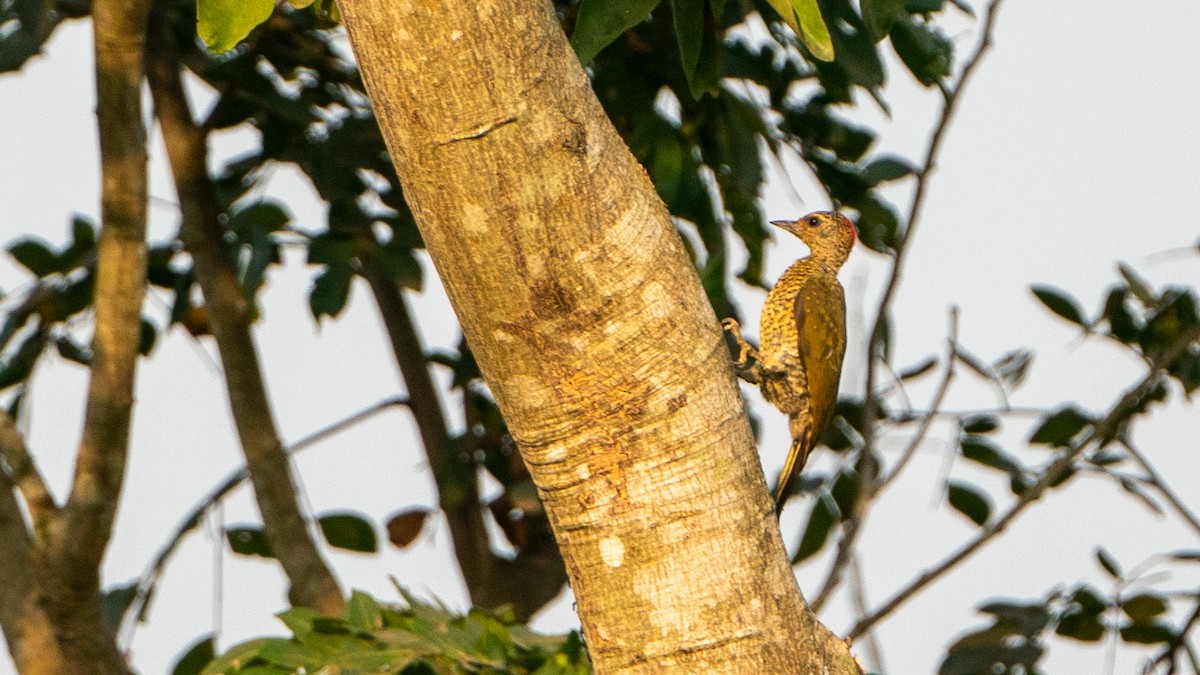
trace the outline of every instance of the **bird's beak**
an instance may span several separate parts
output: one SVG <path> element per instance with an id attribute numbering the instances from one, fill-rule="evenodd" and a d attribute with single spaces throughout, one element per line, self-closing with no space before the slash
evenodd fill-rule
<path id="1" fill-rule="evenodd" d="M 771 224 L 780 228 L 796 236 L 800 236 L 798 229 L 797 229 L 795 221 L 781 220 L 774 221 L 770 221 Z"/>

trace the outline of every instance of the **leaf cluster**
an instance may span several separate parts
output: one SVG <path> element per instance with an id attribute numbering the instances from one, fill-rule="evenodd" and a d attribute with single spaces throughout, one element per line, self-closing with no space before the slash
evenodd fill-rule
<path id="1" fill-rule="evenodd" d="M 424 602 L 401 590 L 408 607 L 399 608 L 383 605 L 362 591 L 353 592 L 343 618 L 326 617 L 306 608 L 292 608 L 277 615 L 293 634 L 288 638 L 260 638 L 237 645 L 211 661 L 212 640 L 197 643 L 180 661 L 174 671 L 175 675 L 218 675 L 317 672 L 363 673 L 388 672 L 410 675 L 506 674 L 551 675 L 585 675 L 592 670 L 578 633 L 561 636 L 539 636 L 516 624 L 511 615 L 473 610 L 463 617 Z"/>
<path id="2" fill-rule="evenodd" d="M 1194 664 L 1197 657 L 1187 639 L 1189 624 L 1172 625 L 1169 619 L 1172 609 L 1181 604 L 1168 593 L 1155 588 L 1148 582 L 1160 574 L 1146 574 L 1162 564 L 1193 564 L 1200 560 L 1200 551 L 1184 550 L 1159 556 L 1155 564 L 1139 566 L 1140 572 L 1125 573 L 1112 555 L 1102 547 L 1095 550 L 1099 567 L 1112 579 L 1112 591 L 1104 592 L 1085 582 L 1066 589 L 1053 590 L 1040 599 L 1031 601 L 993 600 L 979 607 L 979 611 L 992 617 L 990 625 L 965 633 L 951 644 L 939 669 L 939 675 L 991 675 L 997 673 L 1023 673 L 1029 675 L 1044 672 L 1038 667 L 1048 650 L 1048 640 L 1054 636 L 1088 644 L 1109 640 L 1142 647 L 1158 647 L 1161 651 L 1156 663 L 1174 658 L 1174 649 L 1186 649 Z"/>

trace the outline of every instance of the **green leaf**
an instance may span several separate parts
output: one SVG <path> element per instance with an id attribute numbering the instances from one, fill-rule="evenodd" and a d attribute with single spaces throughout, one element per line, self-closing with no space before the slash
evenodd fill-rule
<path id="1" fill-rule="evenodd" d="M 346 617 L 351 626 L 359 630 L 371 632 L 380 630 L 384 628 L 383 614 L 382 607 L 373 597 L 359 590 L 352 590 L 351 596 L 347 604 Z"/>
<path id="2" fill-rule="evenodd" d="M 986 523 L 990 515 L 991 508 L 990 501 L 986 495 L 974 487 L 963 483 L 952 481 L 948 487 L 948 501 L 950 505 L 977 525 L 982 526 Z"/>
<path id="3" fill-rule="evenodd" d="M 1045 416 L 1040 426 L 1034 431 L 1029 440 L 1033 444 L 1048 445 L 1052 447 L 1068 447 L 1072 441 L 1084 428 L 1092 423 L 1091 418 L 1072 405 L 1068 404 L 1061 407 Z"/>
<path id="4" fill-rule="evenodd" d="M 1156 617 L 1165 613 L 1168 609 L 1167 603 L 1161 596 L 1151 593 L 1142 593 L 1121 602 L 1121 609 L 1136 623 L 1147 623 Z"/>
<path id="5" fill-rule="evenodd" d="M 215 647 L 212 635 L 208 635 L 195 643 L 179 658 L 171 672 L 171 675 L 199 675 L 207 664 L 215 658 Z"/>
<path id="6" fill-rule="evenodd" d="M 311 311 L 315 319 L 320 320 L 324 315 L 335 319 L 346 306 L 353 278 L 353 271 L 348 262 L 343 264 L 331 264 L 315 278 L 310 294 L 309 302 Z"/>
<path id="7" fill-rule="evenodd" d="M 1109 292 L 1106 298 L 1103 313 L 1104 319 L 1108 322 L 1110 335 L 1119 341 L 1126 344 L 1132 344 L 1137 340 L 1140 328 L 1127 303 L 1128 289 L 1121 287 L 1114 287 Z"/>
<path id="8" fill-rule="evenodd" d="M 1048 624 L 1050 620 L 1050 614 L 1044 602 L 1021 602 L 1006 600 L 987 602 L 978 608 L 980 612 L 995 616 L 996 625 L 1017 634 L 1030 637 L 1038 635 Z"/>
<path id="9" fill-rule="evenodd" d="M 961 441 L 961 448 L 963 457 L 971 461 L 1012 474 L 1021 473 L 1023 469 L 1019 462 L 1006 453 L 988 438 L 972 434 L 966 434 Z"/>
<path id="10" fill-rule="evenodd" d="M 0 363 L 0 390 L 25 381 L 30 375 L 36 362 L 46 346 L 47 338 L 45 331 L 40 328 L 27 337 L 12 355 L 6 360 Z"/>
<path id="11" fill-rule="evenodd" d="M 903 16 L 894 22 L 890 35 L 893 48 L 904 64 L 919 82 L 926 86 L 933 86 L 950 75 L 953 55 L 953 43 L 936 29 L 928 24 L 916 20 L 909 16 Z"/>
<path id="12" fill-rule="evenodd" d="M 242 668 L 257 658 L 260 650 L 266 643 L 279 638 L 257 638 L 230 648 L 225 654 L 207 664 L 201 671 L 201 675 L 225 675 L 229 673 L 243 673 L 248 671 Z M 260 675 L 264 672 L 260 669 L 256 675 Z"/>
<path id="13" fill-rule="evenodd" d="M 66 270 L 76 266 L 87 256 L 94 253 L 97 240 L 95 225 L 85 217 L 77 214 L 72 221 L 72 244 L 59 255 L 61 269 Z"/>
<path id="14" fill-rule="evenodd" d="M 862 17 L 870 35 L 874 41 L 878 42 L 889 34 L 894 23 L 904 10 L 906 0 L 860 0 Z"/>
<path id="15" fill-rule="evenodd" d="M 224 52 L 233 48 L 255 28 L 269 18 L 275 8 L 275 0 L 197 0 L 197 33 L 210 51 L 217 52 Z"/>
<path id="16" fill-rule="evenodd" d="M 421 292 L 423 283 L 423 271 L 419 262 L 413 253 L 412 249 L 405 246 L 394 237 L 384 245 L 374 248 L 369 257 L 370 266 L 410 291 Z"/>
<path id="17" fill-rule="evenodd" d="M 144 356 L 148 356 L 153 349 L 157 342 L 158 332 L 156 326 L 144 317 L 140 320 L 139 329 L 139 343 L 138 350 L 140 355 Z"/>
<path id="18" fill-rule="evenodd" d="M 1105 571 L 1115 579 L 1120 580 L 1123 575 L 1120 565 L 1112 555 L 1107 550 L 1102 547 L 1097 547 L 1095 554 L 1098 562 Z"/>
<path id="19" fill-rule="evenodd" d="M 978 414 L 964 418 L 961 423 L 963 431 L 972 434 L 978 434 L 989 433 L 999 428 L 999 422 L 995 416 L 988 414 Z"/>
<path id="20" fill-rule="evenodd" d="M 781 16 L 785 18 L 804 44 L 818 60 L 827 61 L 833 61 L 833 37 L 829 37 L 829 29 L 821 15 L 821 6 L 817 4 L 817 0 L 791 0 L 791 12 L 780 12 Z M 768 0 L 777 12 L 785 0 Z"/>
<path id="21" fill-rule="evenodd" d="M 1073 297 L 1058 289 L 1043 285 L 1035 285 L 1030 288 L 1035 296 L 1050 310 L 1066 320 L 1087 328 L 1087 323 L 1082 310 Z"/>
<path id="22" fill-rule="evenodd" d="M 79 345 L 70 337 L 66 335 L 62 335 L 54 338 L 54 344 L 60 356 L 70 361 L 86 366 L 91 366 L 92 355 L 91 351 Z"/>
<path id="23" fill-rule="evenodd" d="M 791 562 L 795 564 L 807 559 L 823 548 L 838 517 L 830 498 L 823 496 L 815 500 L 809 516 L 808 522 L 798 549 Z"/>
<path id="24" fill-rule="evenodd" d="M 241 555 L 269 558 L 275 557 L 263 529 L 258 527 L 228 527 L 226 531 L 226 537 L 232 551 Z"/>
<path id="25" fill-rule="evenodd" d="M 340 513 L 321 516 L 318 521 L 325 539 L 331 546 L 357 552 L 370 553 L 376 552 L 378 547 L 376 534 L 372 524 L 363 517 L 352 513 Z"/>
<path id="26" fill-rule="evenodd" d="M 891 155 L 885 155 L 877 158 L 868 164 L 863 170 L 862 178 L 870 185 L 875 186 L 884 182 L 894 181 L 915 174 L 916 170 L 910 161 L 900 157 Z"/>
<path id="27" fill-rule="evenodd" d="M 682 63 L 691 94 L 697 100 L 706 93 L 712 94 L 716 92 L 719 83 L 718 56 L 719 47 L 717 36 L 706 27 L 706 0 L 671 0 L 672 12 L 676 37 L 680 51 Z"/>
<path id="28" fill-rule="evenodd" d="M 1133 268 L 1122 262 L 1118 264 L 1118 272 L 1125 281 L 1133 295 L 1141 302 L 1146 305 L 1153 305 L 1157 300 L 1157 296 L 1153 289 L 1151 284 L 1147 281 Z"/>
<path id="29" fill-rule="evenodd" d="M 291 215 L 286 206 L 274 200 L 267 199 L 236 208 L 230 215 L 228 226 L 242 241 L 251 238 L 252 228 L 257 227 L 266 232 L 276 232 L 286 227 L 291 221 Z"/>
<path id="30" fill-rule="evenodd" d="M 243 268 L 240 275 L 243 296 L 252 303 L 264 282 L 267 267 L 276 260 L 278 255 L 275 243 L 264 228 L 256 225 L 249 226 L 248 239 L 250 255 Z"/>
<path id="31" fill-rule="evenodd" d="M 1066 612 L 1061 616 L 1055 630 L 1058 635 L 1085 642 L 1096 642 L 1103 638 L 1106 628 L 1098 615 L 1073 609 Z"/>
<path id="32" fill-rule="evenodd" d="M 133 601 L 137 596 L 138 587 L 136 583 L 133 583 L 108 589 L 104 591 L 101 601 L 104 623 L 114 634 L 118 631 L 121 622 Z"/>
<path id="33" fill-rule="evenodd" d="M 647 18 L 661 0 L 583 0 L 580 5 L 577 21 L 571 41 L 572 46 L 581 62 L 587 64 L 603 49 L 615 40 L 619 35 Z"/>
<path id="34" fill-rule="evenodd" d="M 41 278 L 60 271 L 60 262 L 57 255 L 46 245 L 39 241 L 31 239 L 23 239 L 7 247 L 8 253 L 20 264 L 36 276 Z"/>
<path id="35" fill-rule="evenodd" d="M 282 666 L 290 672 L 316 672 L 328 659 L 328 655 L 318 648 L 282 639 L 273 639 L 264 643 L 258 651 L 259 656 L 275 665 Z"/>
<path id="36" fill-rule="evenodd" d="M 1142 623 L 1140 622 L 1121 627 L 1120 632 L 1123 641 L 1136 644 L 1151 644 L 1170 643 L 1176 638 L 1176 634 L 1170 626 L 1158 621 Z"/>

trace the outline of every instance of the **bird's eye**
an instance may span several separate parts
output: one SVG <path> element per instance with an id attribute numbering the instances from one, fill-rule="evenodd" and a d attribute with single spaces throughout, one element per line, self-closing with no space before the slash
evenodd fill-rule
<path id="1" fill-rule="evenodd" d="M 817 217 L 813 216 L 807 219 L 807 224 L 812 227 L 818 226 L 820 221 Z"/>

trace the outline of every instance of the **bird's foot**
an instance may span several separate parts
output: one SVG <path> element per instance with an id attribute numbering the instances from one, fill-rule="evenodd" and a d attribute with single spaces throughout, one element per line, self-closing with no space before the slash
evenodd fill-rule
<path id="1" fill-rule="evenodd" d="M 733 362 L 738 369 L 746 369 L 751 356 L 757 361 L 758 357 L 758 353 L 756 349 L 741 336 L 740 329 L 740 324 L 736 319 L 730 318 L 726 318 L 721 321 L 722 328 L 731 334 L 738 348 L 738 356 Z"/>

